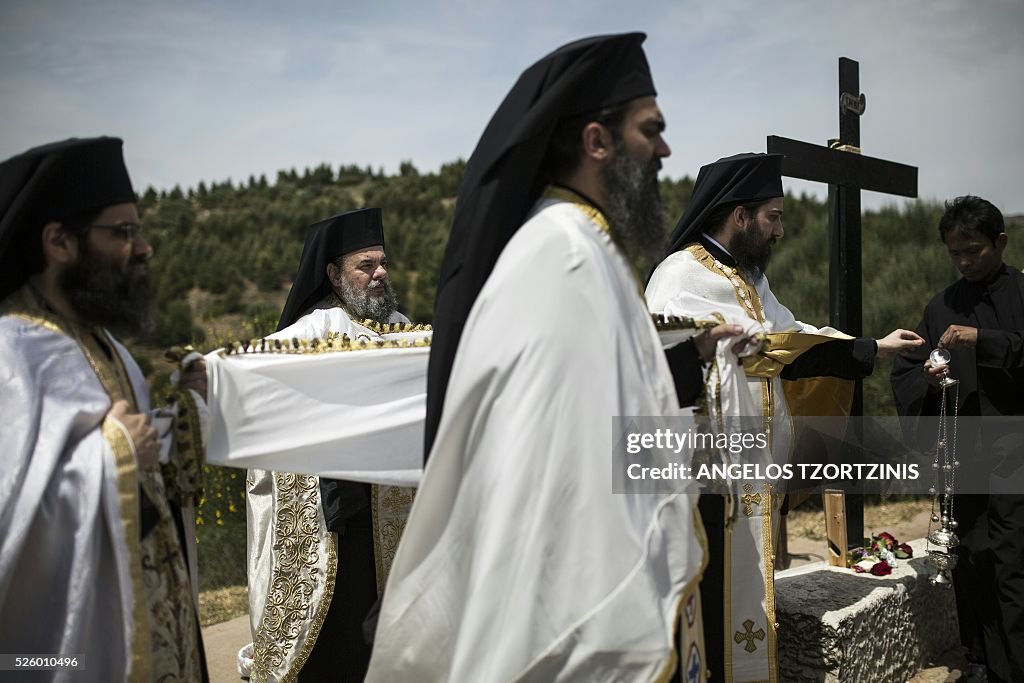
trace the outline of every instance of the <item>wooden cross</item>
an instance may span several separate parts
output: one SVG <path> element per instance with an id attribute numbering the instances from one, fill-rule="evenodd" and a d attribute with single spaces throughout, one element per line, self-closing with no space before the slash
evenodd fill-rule
<path id="1" fill-rule="evenodd" d="M 830 325 L 856 337 L 862 336 L 861 204 L 859 191 L 868 190 L 909 197 L 917 197 L 917 168 L 862 155 L 859 124 L 866 107 L 866 99 L 859 89 L 859 62 L 843 57 L 839 61 L 839 139 L 829 141 L 827 147 L 776 136 L 767 137 L 767 152 L 783 154 L 782 171 L 783 176 L 828 183 L 829 231 L 829 281 Z M 853 495 L 846 505 L 847 538 L 858 545 L 863 535 L 863 499 Z M 863 412 L 862 385 L 857 381 L 851 411 L 851 416 L 861 416 Z"/>
<path id="2" fill-rule="evenodd" d="M 754 622 L 749 619 L 743 621 L 744 631 L 737 631 L 734 636 L 734 640 L 738 644 L 746 641 L 744 648 L 747 652 L 754 652 L 757 647 L 753 640 L 764 640 L 766 634 L 764 629 L 760 628 L 756 631 L 753 630 Z"/>

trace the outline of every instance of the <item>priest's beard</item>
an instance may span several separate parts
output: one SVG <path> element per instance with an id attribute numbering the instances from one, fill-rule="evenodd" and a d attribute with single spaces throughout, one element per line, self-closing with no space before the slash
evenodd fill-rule
<path id="1" fill-rule="evenodd" d="M 656 157 L 646 164 L 633 158 L 628 152 L 623 141 L 616 139 L 613 160 L 601 171 L 606 193 L 608 218 L 623 246 L 633 258 L 652 256 L 663 246 L 665 235 L 664 208 L 660 194 L 658 176 L 661 166 L 661 160 Z"/>
<path id="2" fill-rule="evenodd" d="M 89 249 L 85 239 L 79 241 L 80 251 L 78 260 L 59 275 L 58 284 L 74 310 L 84 321 L 109 328 L 121 334 L 140 336 L 147 334 L 152 328 L 150 301 L 150 285 L 144 257 L 133 257 L 129 263 L 127 272 L 116 265 L 104 262 Z"/>
<path id="3" fill-rule="evenodd" d="M 738 268 L 755 281 L 762 277 L 772 255 L 772 248 L 776 241 L 774 238 L 764 236 L 760 229 L 760 225 L 756 223 L 735 235 L 730 246 L 730 252 L 736 260 Z"/>
<path id="4" fill-rule="evenodd" d="M 397 297 L 391 285 L 389 280 L 381 280 L 371 281 L 365 290 L 359 291 L 346 279 L 342 277 L 341 288 L 341 300 L 358 319 L 369 319 L 379 323 L 386 323 L 397 309 L 398 304 Z M 383 296 L 372 296 L 371 291 L 377 290 L 383 288 Z"/>

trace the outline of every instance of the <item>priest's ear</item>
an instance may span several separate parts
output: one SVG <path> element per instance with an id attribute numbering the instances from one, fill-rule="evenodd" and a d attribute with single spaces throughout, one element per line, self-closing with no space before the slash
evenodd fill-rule
<path id="1" fill-rule="evenodd" d="M 753 222 L 756 218 L 756 212 L 748 206 L 743 204 L 734 206 L 731 212 L 730 217 L 733 223 L 738 227 L 745 227 L 748 223 Z"/>
<path id="2" fill-rule="evenodd" d="M 68 227 L 61 222 L 51 221 L 44 225 L 40 238 L 45 263 L 45 267 L 56 266 L 65 266 L 74 262 L 77 258 L 79 250 L 78 235 Z"/>
<path id="3" fill-rule="evenodd" d="M 329 282 L 336 291 L 340 291 L 342 287 L 343 275 L 344 271 L 343 266 L 335 262 L 329 262 L 326 266 L 326 275 Z"/>
<path id="4" fill-rule="evenodd" d="M 607 160 L 611 157 L 614 147 L 614 138 L 610 129 L 600 123 L 593 121 L 584 126 L 582 132 L 582 146 L 584 156 L 593 160 L 602 162 Z"/>
<path id="5" fill-rule="evenodd" d="M 994 245 L 999 252 L 1002 252 L 1008 244 L 1008 233 L 1002 232 L 997 235 L 993 241 Z"/>

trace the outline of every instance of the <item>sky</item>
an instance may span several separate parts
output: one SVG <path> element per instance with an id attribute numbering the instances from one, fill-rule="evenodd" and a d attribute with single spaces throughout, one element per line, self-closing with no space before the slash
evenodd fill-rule
<path id="1" fill-rule="evenodd" d="M 578 0 L 262 1 L 0 0 L 0 160 L 42 143 L 69 137 L 112 135 L 125 139 L 125 156 L 136 188 L 167 189 L 265 174 L 273 181 L 279 169 L 349 164 L 395 172 L 406 159 L 425 172 L 470 155 L 489 118 L 521 72 L 555 47 L 588 35 L 642 30 L 672 151 L 662 173 L 670 177 L 695 176 L 700 166 L 735 152 L 765 151 L 768 134 L 822 144 L 838 135 L 838 57 L 857 59 L 867 106 L 860 123 L 863 153 L 919 167 L 919 196 L 941 200 L 967 193 L 982 195 L 1009 214 L 1024 213 L 1024 40 L 1024 3 L 1019 0 L 704 1 Z M 787 179 L 787 189 L 824 196 L 824 185 Z M 865 192 L 865 209 L 902 200 Z"/>

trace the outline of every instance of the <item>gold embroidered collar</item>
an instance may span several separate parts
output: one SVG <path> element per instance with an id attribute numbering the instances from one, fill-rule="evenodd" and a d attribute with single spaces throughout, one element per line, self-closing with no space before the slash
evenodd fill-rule
<path id="1" fill-rule="evenodd" d="M 611 228 L 603 212 L 590 201 L 580 194 L 566 187 L 553 185 L 547 185 L 542 194 L 542 198 L 563 201 L 573 204 L 591 220 L 602 232 L 611 236 Z"/>

